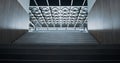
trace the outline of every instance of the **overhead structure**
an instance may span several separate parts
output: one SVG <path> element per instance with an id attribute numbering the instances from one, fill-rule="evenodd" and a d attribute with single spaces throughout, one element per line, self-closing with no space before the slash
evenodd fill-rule
<path id="1" fill-rule="evenodd" d="M 33 26 L 34 30 L 40 31 L 38 30 L 80 30 L 83 25 L 84 22 L 87 21 L 88 13 L 88 6 L 86 4 L 87 0 L 79 0 L 82 1 L 81 5 L 78 5 L 78 6 L 74 3 L 78 0 L 67 0 L 70 1 L 70 5 L 65 5 L 63 4 L 63 0 L 58 0 L 58 5 L 51 5 L 51 2 L 53 1 L 49 0 L 41 0 L 44 1 L 46 2 L 46 6 L 44 2 L 44 5 L 40 5 L 39 1 L 41 1 L 39 0 L 30 0 L 33 1 L 35 5 L 32 5 L 33 4 L 32 2 L 30 7 L 29 6 L 30 12 L 30 21 L 34 27 Z"/>

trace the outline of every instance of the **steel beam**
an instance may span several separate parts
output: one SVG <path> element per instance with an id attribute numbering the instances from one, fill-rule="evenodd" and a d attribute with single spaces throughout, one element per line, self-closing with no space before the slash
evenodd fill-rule
<path id="1" fill-rule="evenodd" d="M 59 8 L 60 6 L 59 10 L 60 9 L 59 13 L 60 13 L 59 15 L 60 21 L 59 21 L 61 29 L 62 27 L 62 21 L 61 23 L 62 19 L 61 21 L 61 0 L 59 0 Z"/>
<path id="2" fill-rule="evenodd" d="M 71 16 L 71 8 L 73 4 L 73 0 L 71 0 L 71 5 L 69 11 L 69 19 L 67 23 L 67 27 L 66 31 L 68 29 L 70 21 L 72 20 L 70 20 Z"/>
<path id="3" fill-rule="evenodd" d="M 46 21 L 44 16 L 43 15 L 42 11 L 39 7 L 40 11 L 41 15 L 42 13 L 42 17 L 47 27 L 48 30 L 49 27 Z"/>
<path id="4" fill-rule="evenodd" d="M 40 27 L 42 27 L 41 23 L 39 21 L 34 14 L 30 11 L 30 13 L 32 13 L 35 18 L 36 19 L 38 24 L 39 24 Z M 35 23 L 35 25 L 36 25 L 36 24 Z"/>
<path id="5" fill-rule="evenodd" d="M 47 0 L 46 1 L 49 8 L 52 21 L 53 27 L 55 27 L 54 19 L 53 19 L 52 15 L 52 11 L 49 5 L 49 1 Z"/>
<path id="6" fill-rule="evenodd" d="M 42 15 L 42 17 L 47 27 L 48 30 L 48 25 L 44 17 L 43 16 L 42 10 L 40 8 L 40 11 Z M 34 1 L 38 8 L 38 5 L 36 1 L 37 0 L 34 0 Z"/>
<path id="7" fill-rule="evenodd" d="M 83 7 L 82 6 L 81 8 L 78 15 L 77 20 L 76 24 L 75 22 L 74 28 L 75 28 L 79 20 L 79 15 L 80 17 L 81 13 Z M 83 6 L 84 6 L 84 5 L 87 0 L 84 0 L 83 4 L 81 5 Z"/>

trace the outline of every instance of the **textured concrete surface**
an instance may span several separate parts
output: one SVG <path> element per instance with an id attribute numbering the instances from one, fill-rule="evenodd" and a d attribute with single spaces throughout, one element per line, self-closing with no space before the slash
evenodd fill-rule
<path id="1" fill-rule="evenodd" d="M 14 44 L 97 44 L 97 42 L 91 35 L 87 33 L 77 32 L 30 32 L 26 34 L 19 39 L 14 42 Z"/>

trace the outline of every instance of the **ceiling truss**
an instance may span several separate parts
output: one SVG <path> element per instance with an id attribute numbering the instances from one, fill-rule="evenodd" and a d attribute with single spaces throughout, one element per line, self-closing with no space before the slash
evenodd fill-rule
<path id="1" fill-rule="evenodd" d="M 89 7 L 85 6 L 84 5 L 86 0 L 84 0 L 83 5 L 83 6 L 72 6 L 72 5 L 74 1 L 75 0 L 71 0 L 71 6 L 61 6 L 61 0 L 59 0 L 59 6 L 49 6 L 49 0 L 46 0 L 47 4 L 47 6 L 38 6 L 37 2 L 35 1 L 37 0 L 34 0 L 37 6 L 30 6 L 30 14 L 29 12 L 30 16 L 30 21 L 34 26 L 34 28 L 38 28 L 34 30 L 49 30 L 50 28 L 56 30 L 58 30 L 60 27 L 60 29 L 69 30 L 71 29 L 76 30 L 76 29 L 81 27 L 82 24 L 86 21 L 87 21 L 88 13 L 88 8 Z"/>

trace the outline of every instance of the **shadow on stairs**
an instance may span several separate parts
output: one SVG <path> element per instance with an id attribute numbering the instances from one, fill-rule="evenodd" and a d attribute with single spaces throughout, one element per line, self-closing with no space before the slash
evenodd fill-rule
<path id="1" fill-rule="evenodd" d="M 105 62 L 114 63 L 120 63 L 120 46 L 118 45 L 82 45 L 78 44 L 72 45 L 73 44 L 69 45 L 48 45 L 43 44 L 39 45 L 21 45 L 18 47 L 14 46 L 10 47 L 2 47 L 1 45 L 0 50 L 0 63 L 11 63 L 9 62 L 16 63 L 107 63 Z"/>

